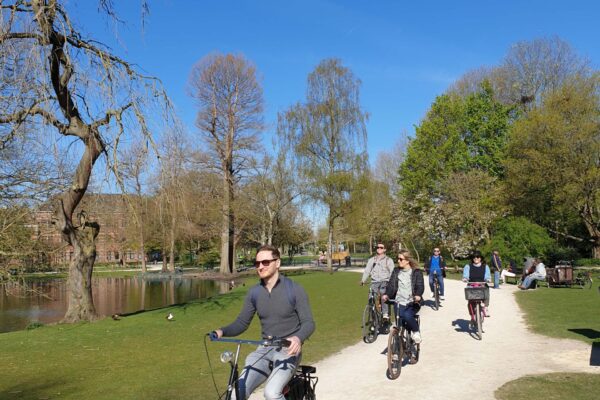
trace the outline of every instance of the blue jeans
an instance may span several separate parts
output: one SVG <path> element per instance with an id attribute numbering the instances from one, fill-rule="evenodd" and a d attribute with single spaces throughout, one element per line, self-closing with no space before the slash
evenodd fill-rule
<path id="1" fill-rule="evenodd" d="M 499 288 L 499 283 L 500 273 L 498 271 L 494 271 L 494 287 L 495 289 Z"/>
<path id="2" fill-rule="evenodd" d="M 413 332 L 419 332 L 419 327 L 415 317 L 416 313 L 415 309 L 411 306 L 401 305 L 394 303 L 394 310 L 397 316 L 399 315 L 401 319 L 405 321 L 408 329 Z"/>
<path id="3" fill-rule="evenodd" d="M 439 284 L 440 292 L 440 296 L 444 296 L 444 279 L 441 271 L 437 271 L 438 280 Z M 433 294 L 434 290 L 434 271 L 431 271 L 429 275 L 429 283 L 430 289 Z"/>
<path id="4" fill-rule="evenodd" d="M 536 272 L 526 276 L 522 283 L 523 288 L 529 288 L 529 287 L 535 279 L 536 280 L 545 280 L 546 277 Z"/>
<path id="5" fill-rule="evenodd" d="M 285 398 L 282 393 L 283 388 L 289 382 L 301 360 L 301 355 L 295 356 L 291 356 L 287 354 L 288 348 L 283 348 L 279 349 L 272 347 L 259 346 L 256 351 L 249 354 L 246 359 L 246 365 L 240 375 L 238 382 L 240 396 L 240 400 L 248 399 L 254 390 L 265 381 L 267 381 L 264 389 L 264 398 L 267 400 L 284 400 Z M 270 362 L 272 362 L 273 367 L 272 371 L 269 367 Z"/>

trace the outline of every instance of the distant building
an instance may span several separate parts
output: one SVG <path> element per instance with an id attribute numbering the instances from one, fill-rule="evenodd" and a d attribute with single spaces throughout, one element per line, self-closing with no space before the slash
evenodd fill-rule
<path id="1" fill-rule="evenodd" d="M 96 263 L 116 263 L 123 264 L 140 262 L 145 255 L 140 251 L 129 248 L 126 234 L 127 228 L 133 223 L 125 195 L 111 194 L 86 194 L 82 202 L 74 214 L 76 216 L 79 209 L 84 209 L 90 221 L 96 221 L 100 226 L 100 231 L 96 241 Z M 73 258 L 73 248 L 63 240 L 61 235 L 52 223 L 53 211 L 50 204 L 46 204 L 33 213 L 33 221 L 29 226 L 32 230 L 33 239 L 42 241 L 47 249 L 47 254 L 44 255 L 45 261 L 51 264 L 68 264 Z"/>

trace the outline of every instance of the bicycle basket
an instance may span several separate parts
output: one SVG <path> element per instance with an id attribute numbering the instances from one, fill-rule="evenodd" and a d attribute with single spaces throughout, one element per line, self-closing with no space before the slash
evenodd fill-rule
<path id="1" fill-rule="evenodd" d="M 285 394 L 285 398 L 290 400 L 293 399 L 307 399 L 307 400 L 315 398 L 315 388 L 318 378 L 316 377 L 310 377 L 310 378 L 306 375 L 300 374 L 296 374 L 290 381 L 288 385 L 290 390 Z"/>
<path id="2" fill-rule="evenodd" d="M 484 300 L 485 298 L 485 287 L 467 287 L 463 290 L 465 290 L 465 299 L 468 300 Z"/>

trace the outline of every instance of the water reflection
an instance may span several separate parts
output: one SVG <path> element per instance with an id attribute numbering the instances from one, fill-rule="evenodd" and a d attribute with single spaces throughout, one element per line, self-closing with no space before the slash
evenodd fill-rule
<path id="1" fill-rule="evenodd" d="M 102 315 L 123 314 L 163 307 L 169 305 L 183 303 L 191 300 L 209 297 L 217 293 L 223 293 L 229 290 L 229 283 L 182 277 L 151 276 L 143 277 L 94 278 L 92 283 L 94 302 L 98 313 Z M 67 307 L 66 279 L 45 279 L 43 280 L 27 280 L 18 282 L 9 282 L 0 285 L 0 332 L 6 332 L 25 329 L 30 322 L 37 321 L 45 324 L 57 322 L 63 317 Z"/>

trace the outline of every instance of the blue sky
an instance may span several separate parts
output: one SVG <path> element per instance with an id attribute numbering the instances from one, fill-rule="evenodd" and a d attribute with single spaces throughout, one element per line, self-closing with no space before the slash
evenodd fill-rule
<path id="1" fill-rule="evenodd" d="M 389 150 L 403 134 L 411 135 L 435 98 L 466 72 L 479 67 L 498 65 L 511 45 L 519 41 L 556 35 L 570 43 L 579 54 L 588 58 L 595 69 L 600 65 L 600 25 L 597 20 L 600 15 L 600 4 L 594 1 L 484 1 L 328 1 L 306 0 L 301 1 L 149 0 L 150 12 L 142 32 L 140 0 L 116 0 L 118 14 L 127 23 L 116 27 L 118 41 L 114 39 L 115 27 L 98 15 L 96 0 L 71 0 L 72 16 L 85 34 L 111 46 L 116 53 L 141 67 L 145 72 L 161 79 L 175 104 L 179 115 L 190 131 L 194 132 L 195 105 L 186 92 L 186 84 L 191 67 L 205 55 L 214 52 L 243 54 L 256 65 L 262 77 L 266 110 L 267 135 L 275 131 L 276 113 L 305 98 L 306 77 L 323 58 L 338 57 L 362 81 L 361 103 L 370 116 L 368 124 L 368 149 L 372 162 L 380 150 Z"/>

